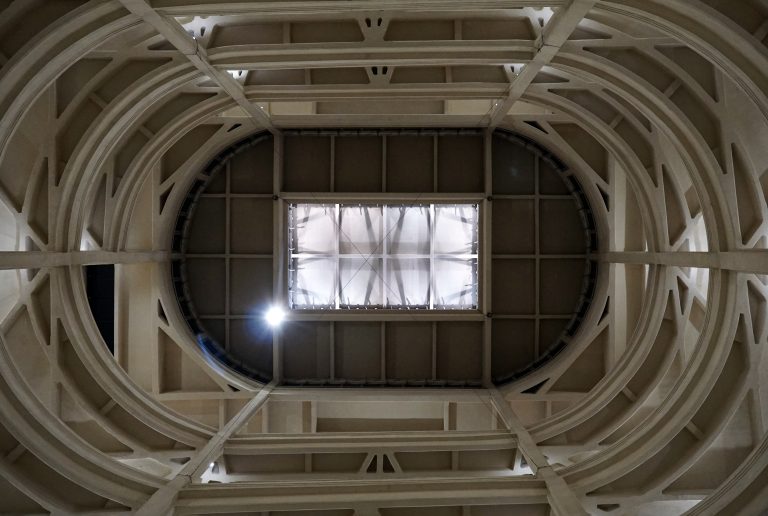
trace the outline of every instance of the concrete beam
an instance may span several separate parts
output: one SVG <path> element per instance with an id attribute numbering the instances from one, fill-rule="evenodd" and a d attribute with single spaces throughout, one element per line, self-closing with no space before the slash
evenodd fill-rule
<path id="1" fill-rule="evenodd" d="M 263 481 L 251 483 L 204 485 L 189 486 L 180 493 L 175 510 L 176 515 L 251 512 L 256 508 L 261 511 L 318 511 L 328 509 L 349 509 L 364 504 L 369 508 L 404 507 L 423 507 L 471 505 L 542 504 L 547 502 L 547 490 L 543 481 L 527 477 L 487 477 L 464 479 L 431 479 L 425 478 L 393 479 L 386 482 L 374 480 L 346 480 L 342 482 L 330 482 L 326 480 L 296 481 L 288 483 Z"/>
<path id="2" fill-rule="evenodd" d="M 0 252 L 0 269 L 31 269 L 77 265 L 116 264 L 144 263 L 149 262 L 161 262 L 169 260 L 171 255 L 165 251 L 83 251 L 61 252 L 23 251 Z"/>
<path id="3" fill-rule="evenodd" d="M 354 387 L 339 389 L 302 387 L 302 388 L 283 387 L 273 390 L 272 397 L 282 401 L 302 401 L 335 402 L 360 401 L 371 402 L 393 401 L 398 402 L 456 402 L 477 403 L 485 394 L 485 390 L 476 389 L 452 388 L 354 388 Z"/>
<path id="4" fill-rule="evenodd" d="M 214 1 L 206 2 L 193 1 L 185 2 L 177 0 L 153 0 L 153 6 L 164 14 L 177 16 L 186 15 L 210 15 L 255 14 L 275 16 L 282 16 L 294 14 L 309 14 L 348 13 L 388 10 L 428 12 L 453 11 L 473 11 L 524 8 L 525 7 L 546 7 L 563 5 L 566 0 L 473 0 L 470 4 L 464 0 L 342 0 L 296 1 L 288 2 L 266 1 L 255 2 L 251 0 L 228 1 L 223 3 Z"/>
<path id="5" fill-rule="evenodd" d="M 768 250 L 740 250 L 738 251 L 714 252 L 608 252 L 595 255 L 598 261 L 608 263 L 639 264 L 718 269 L 757 274 L 768 274 Z"/>
<path id="6" fill-rule="evenodd" d="M 360 43 L 354 42 L 328 44 L 324 43 L 290 43 L 263 45 L 251 44 L 215 47 L 208 49 L 207 57 L 215 67 L 225 69 L 250 70 L 379 66 L 384 63 L 392 67 L 400 66 L 505 65 L 511 62 L 526 62 L 534 56 L 537 50 L 533 39 L 509 39 L 493 41 L 450 40 L 429 42 L 429 45 L 398 41 Z"/>
<path id="7" fill-rule="evenodd" d="M 372 449 L 432 451 L 464 450 L 497 450 L 514 448 L 518 445 L 515 437 L 504 431 L 488 432 L 439 432 L 334 433 L 328 434 L 274 435 L 231 439 L 224 448 L 224 453 L 235 455 L 257 455 L 311 453 L 336 453 L 367 452 Z"/>

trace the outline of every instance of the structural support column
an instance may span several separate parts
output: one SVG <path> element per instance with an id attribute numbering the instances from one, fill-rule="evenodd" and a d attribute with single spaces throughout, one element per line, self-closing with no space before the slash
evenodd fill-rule
<path id="1" fill-rule="evenodd" d="M 211 438 L 209 442 L 194 455 L 173 480 L 156 491 L 142 507 L 135 512 L 136 516 L 154 516 L 160 514 L 170 514 L 179 492 L 201 476 L 210 463 L 222 453 L 225 443 L 260 409 L 265 405 L 275 385 L 274 382 L 265 386 L 221 429 Z"/>
<path id="2" fill-rule="evenodd" d="M 490 400 L 509 431 L 515 434 L 520 449 L 534 473 L 547 484 L 549 502 L 555 516 L 566 516 L 587 515 L 578 498 L 567 483 L 559 476 L 549 464 L 547 459 L 541 452 L 531 436 L 497 388 L 489 388 Z"/>

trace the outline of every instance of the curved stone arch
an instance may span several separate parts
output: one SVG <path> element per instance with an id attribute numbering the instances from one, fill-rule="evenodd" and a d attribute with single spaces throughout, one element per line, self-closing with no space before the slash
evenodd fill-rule
<path id="1" fill-rule="evenodd" d="M 599 73 L 597 68 L 593 68 L 588 72 L 574 66 L 576 62 L 585 65 L 592 62 L 583 56 L 573 56 L 574 62 L 566 64 L 564 55 L 556 64 L 577 74 L 588 76 L 602 83 L 609 88 L 619 88 L 615 81 L 624 81 L 624 86 L 632 89 L 618 89 L 622 94 L 643 102 L 643 105 L 649 108 L 648 115 L 662 127 L 669 127 L 669 121 L 680 119 L 671 115 L 662 115 L 663 111 L 674 113 L 677 109 L 668 99 L 663 100 L 644 86 L 637 83 L 633 85 L 622 79 L 608 61 L 600 62 L 603 72 L 613 71 L 611 81 Z M 733 247 L 731 236 L 733 232 L 722 226 L 731 219 L 721 213 L 728 213 L 727 204 L 718 188 L 711 184 L 702 183 L 699 174 L 690 174 L 691 179 L 700 179 L 695 183 L 703 206 L 707 206 L 707 228 L 710 246 L 716 249 L 723 245 Z M 710 150 L 703 142 L 690 121 L 683 115 L 684 127 L 679 126 L 674 131 L 681 131 L 674 138 L 680 137 L 687 143 L 680 143 L 678 149 L 687 165 L 707 173 L 709 182 L 713 182 L 719 178 L 718 172 L 720 168 Z M 654 110 L 650 110 L 652 104 L 656 104 Z M 721 245 L 720 239 L 725 239 Z"/>
<path id="2" fill-rule="evenodd" d="M 96 349 L 92 349 L 90 353 L 96 353 L 96 356 L 103 356 L 96 362 L 100 365 L 95 368 L 96 370 L 109 369 L 114 369 L 115 365 L 110 365 L 113 361 L 112 356 L 106 356 L 106 349 L 102 349 L 103 346 L 99 347 L 98 344 L 102 341 L 100 337 L 93 327 L 86 331 L 87 338 L 77 338 L 74 334 L 72 337 L 73 342 L 78 343 L 83 343 L 87 342 L 91 345 L 96 344 L 97 345 Z M 90 317 L 90 312 L 84 300 L 84 291 L 76 289 L 73 293 L 65 295 L 67 296 L 73 295 L 80 299 L 80 303 L 64 303 L 65 306 L 77 306 L 81 308 L 76 313 L 83 314 L 88 314 L 87 317 Z M 64 314 L 67 322 L 67 326 L 72 329 L 80 327 L 80 324 L 88 324 L 84 321 L 78 324 L 72 317 L 76 317 L 73 312 L 68 312 Z M 77 187 L 82 193 L 88 190 L 82 190 L 90 184 L 91 186 L 96 183 L 93 178 L 89 182 L 77 181 Z M 130 386 L 128 390 L 133 392 L 134 396 L 138 395 L 138 399 L 142 399 L 149 402 L 149 398 L 144 393 L 140 393 Z M 77 209 L 83 210 L 89 206 L 89 203 L 85 202 L 76 202 L 71 205 L 76 211 Z M 100 167 L 91 165 L 92 161 L 88 160 L 88 166 L 84 165 L 80 170 L 98 170 Z M 97 133 L 92 133 L 90 137 L 93 142 L 102 141 L 102 136 Z M 155 407 L 149 411 L 161 409 L 164 413 L 167 409 L 161 408 L 156 402 L 152 401 L 149 403 L 154 404 Z M 178 80 L 180 85 L 186 83 L 189 79 L 183 75 Z M 60 208 L 63 213 L 67 213 L 69 206 L 61 204 Z M 138 410 L 134 409 L 132 412 L 143 416 L 145 414 L 145 410 Z M 70 216 L 75 215 L 81 220 L 84 216 L 81 210 L 79 216 L 76 212 L 71 214 Z M 78 274 L 74 274 L 72 277 L 75 282 L 81 281 Z M 128 104 L 133 101 L 129 98 L 121 100 L 123 104 Z M 108 126 L 111 132 L 116 132 L 114 124 Z M 169 88 L 163 82 L 161 88 Z M 74 178 L 69 178 L 70 183 L 77 180 Z M 177 87 L 178 85 L 171 83 L 171 88 Z M 187 421 L 183 424 L 189 426 L 191 421 Z M 138 93 L 134 93 L 134 97 L 143 92 L 139 91 Z M 61 216 L 56 220 L 61 220 L 66 217 Z M 116 386 L 112 388 L 120 389 L 126 387 L 119 387 Z M 179 419 L 175 417 L 179 422 L 187 418 Z M 144 106 L 139 105 L 139 108 L 144 109 Z M 172 67 L 177 67 L 179 66 L 171 64 Z M 85 350 L 78 349 L 79 353 Z M 120 383 L 124 384 L 125 380 L 122 380 Z M 182 70 L 188 68 L 185 65 Z M 82 356 L 85 357 L 90 355 L 87 354 Z M 122 371 L 119 374 L 125 375 Z M 150 95 L 149 100 L 153 99 Z M 66 285 L 66 283 L 62 283 L 62 285 Z M 76 153 L 77 156 L 80 153 Z M 101 159 L 103 162 L 103 156 Z M 70 188 L 74 188 L 74 184 L 73 186 Z M 64 295 L 63 291 L 61 295 Z M 92 358 L 88 359 L 92 361 Z M 105 120 L 104 124 L 106 124 Z"/>
<path id="3" fill-rule="evenodd" d="M 571 363 L 597 335 L 601 316 L 599 308 L 605 304 L 607 295 L 607 282 L 606 271 L 601 269 L 599 273 L 598 287 L 588 319 L 580 328 L 579 333 L 571 343 L 553 362 L 515 382 L 500 387 L 500 391 L 507 393 L 526 390 L 548 380 L 554 381 L 560 374 L 553 372 L 553 368 L 558 369 L 562 368 L 564 364 Z M 606 245 L 609 240 L 607 232 L 603 200 L 594 192 L 595 186 L 589 179 L 580 173 L 580 167 L 568 158 L 569 154 L 559 143 L 540 131 L 525 124 L 520 123 L 513 126 L 514 130 L 543 143 L 545 147 L 553 149 L 558 156 L 567 156 L 563 159 L 569 164 L 570 169 L 589 190 L 591 188 L 591 204 L 598 207 L 597 223 L 601 230 L 599 241 L 602 247 Z M 526 100 L 538 105 L 536 99 L 527 96 Z M 543 100 L 540 105 L 551 106 Z M 596 194 L 599 199 L 593 199 Z"/>
<path id="4" fill-rule="evenodd" d="M 586 108 L 562 97 L 550 93 L 542 94 L 531 92 L 526 95 L 526 100 L 543 107 L 554 108 L 565 114 L 572 122 L 580 126 L 598 140 L 609 153 L 620 162 L 628 173 L 627 177 L 635 193 L 645 224 L 657 223 L 646 228 L 646 240 L 650 249 L 659 249 L 664 241 L 664 233 L 663 226 L 656 221 L 654 216 L 655 204 L 654 185 L 650 183 L 649 178 L 642 163 L 627 141 L 614 132 L 606 123 L 597 117 Z"/>
<path id="5" fill-rule="evenodd" d="M 134 174 L 136 178 L 132 178 L 133 184 L 125 190 L 117 201 L 120 205 L 116 209 L 121 212 L 121 221 L 126 222 L 131 216 L 130 205 L 134 203 L 143 182 L 153 173 L 152 168 L 173 145 L 180 140 L 190 131 L 204 122 L 212 120 L 226 110 L 232 107 L 232 102 L 224 98 L 214 97 L 201 104 L 198 108 L 181 113 L 165 128 L 155 135 L 154 139 L 145 145 L 132 169 L 141 174 Z M 158 240 L 169 242 L 173 226 L 172 220 L 197 172 L 191 160 L 185 164 L 171 174 L 175 177 L 169 177 L 158 184 L 159 194 L 166 195 L 166 199 L 158 225 L 161 232 Z M 237 130 L 229 132 L 225 129 L 225 134 L 215 135 L 205 147 L 196 151 L 195 160 L 207 161 L 224 148 L 243 136 L 242 132 Z M 116 219 L 112 226 L 112 247 L 120 249 L 126 237 L 126 227 L 118 225 Z M 222 127 L 232 127 L 235 123 L 222 121 Z M 180 131 L 186 127 L 188 131 Z"/>
<path id="6" fill-rule="evenodd" d="M 143 183 L 154 173 L 153 169 L 168 150 L 187 133 L 180 130 L 184 127 L 194 128 L 199 124 L 216 116 L 233 105 L 231 101 L 225 98 L 212 97 L 194 109 L 180 113 L 161 131 L 156 134 L 142 149 L 126 174 L 131 180 L 118 195 L 115 210 L 120 215 L 114 218 L 107 242 L 109 248 L 119 249 L 123 248 L 127 230 L 127 223 L 131 216 L 134 203 Z M 163 188 L 162 183 L 157 186 L 163 190 L 163 194 L 170 193 L 160 217 L 164 218 L 178 210 L 181 192 L 187 188 L 192 174 L 186 174 L 181 181 L 173 181 L 173 185 Z M 202 149 L 198 159 L 203 160 L 217 151 L 209 149 Z M 167 231 L 172 226 L 158 220 L 157 231 Z M 232 132 L 232 140 L 239 136 L 239 132 Z M 170 236 L 159 236 L 159 240 L 169 240 Z M 216 142 L 215 147 L 219 148 L 227 144 Z"/>
<path id="7" fill-rule="evenodd" d="M 80 11 L 65 17 L 55 24 L 54 33 L 48 35 L 37 44 L 27 43 L 34 50 L 20 55 L 18 62 L 9 63 L 7 73 L 4 66 L 3 74 L 0 80 L 0 97 L 13 99 L 9 106 L 4 106 L 4 122 L 0 128 L 0 160 L 4 157 L 3 153 L 16 127 L 36 98 L 40 96 L 47 85 L 74 62 L 89 52 L 94 47 L 133 27 L 138 26 L 141 22 L 132 16 L 115 16 L 125 12 L 117 5 L 105 3 L 95 9 L 85 5 Z M 54 51 L 89 26 L 97 28 L 86 36 L 57 53 L 54 59 L 48 59 L 49 53 Z M 34 81 L 30 86 L 29 75 L 34 76 Z"/>
<path id="8" fill-rule="evenodd" d="M 735 408 L 736 407 L 732 407 L 731 411 L 727 413 L 722 415 L 723 419 L 727 421 L 730 416 L 730 415 Z M 710 434 L 708 438 L 709 440 L 713 439 L 716 434 L 716 431 L 714 434 Z"/>
<path id="9" fill-rule="evenodd" d="M 4 426 L 12 427 L 19 443 L 16 453 L 32 453 L 65 479 L 76 482 L 84 488 L 98 495 L 130 506 L 143 502 L 159 484 L 156 478 L 116 463 L 102 454 L 70 429 L 42 403 L 25 382 L 6 348 L 6 336 L 2 335 L 3 346 L 0 361 L 0 367 L 3 371 Z M 47 502 L 60 510 L 74 510 L 75 507 L 55 498 Z M 42 503 L 46 504 L 47 496 L 41 491 Z"/>
<path id="10" fill-rule="evenodd" d="M 765 74 L 760 71 L 766 68 L 765 56 L 756 43 L 755 38 L 751 35 L 745 38 L 745 31 L 730 20 L 712 8 L 699 5 L 693 6 L 683 1 L 677 0 L 673 3 L 654 1 L 643 4 L 641 9 L 623 0 L 597 3 L 596 8 L 635 19 L 639 18 L 645 23 L 672 35 L 688 46 L 695 49 L 733 78 L 750 96 L 765 116 L 768 116 L 768 105 L 766 101 L 767 84 Z"/>
<path id="11" fill-rule="evenodd" d="M 101 129 L 91 126 L 84 135 L 68 164 L 63 176 L 62 196 L 73 195 L 73 204 L 82 208 L 86 201 L 84 197 L 97 180 L 92 176 L 87 181 L 71 172 L 90 170 L 100 170 L 112 147 L 120 138 L 121 124 L 115 122 L 121 119 L 129 120 L 146 110 L 155 98 L 148 96 L 140 89 L 129 94 L 125 94 L 103 112 L 94 123 L 102 125 Z M 76 218 L 62 206 L 57 217 L 56 232 L 60 234 L 68 249 L 79 249 L 81 234 L 79 230 L 85 215 L 81 214 Z M 195 77 L 198 72 L 190 72 L 190 65 L 170 63 L 168 72 L 177 74 L 177 84 L 161 82 L 163 88 L 172 91 Z M 96 152 L 96 147 L 106 141 L 110 143 Z M 167 92 L 162 89 L 154 93 L 158 98 Z M 143 102 L 134 102 L 137 97 L 142 97 Z M 152 83 L 143 85 L 148 88 L 152 86 Z"/>
<path id="12" fill-rule="evenodd" d="M 708 313 L 709 323 L 700 340 L 704 344 L 709 344 L 708 348 L 700 349 L 696 359 L 688 366 L 676 389 L 653 413 L 647 426 L 638 432 L 629 436 L 610 448 L 566 472 L 580 489 L 592 490 L 611 481 L 595 480 L 608 474 L 607 462 L 616 457 L 623 457 L 610 465 L 610 474 L 614 479 L 626 475 L 657 453 L 662 453 L 664 447 L 690 420 L 710 393 L 711 388 L 718 376 L 712 375 L 702 385 L 694 381 L 702 370 L 713 368 L 717 371 L 723 366 L 731 346 L 731 337 L 736 333 L 734 311 L 718 310 L 720 304 L 734 300 L 736 285 L 733 279 L 734 273 L 722 272 L 717 275 L 730 276 L 721 282 L 716 277 L 711 288 L 714 292 L 709 297 L 711 307 Z M 636 452 L 628 457 L 627 452 L 642 446 L 646 452 L 652 445 L 655 452 L 651 457 L 647 455 L 639 457 Z M 720 326 L 724 329 L 713 339 L 706 339 L 714 332 L 715 325 L 711 320 L 712 315 L 724 323 Z M 663 432 L 655 425 L 672 429 Z M 709 362 L 702 364 L 704 357 L 708 358 Z M 702 369 L 696 370 L 699 365 Z"/>
<path id="13" fill-rule="evenodd" d="M 148 161 L 160 159 L 159 155 L 163 154 L 173 143 L 183 137 L 185 133 L 177 131 L 182 126 L 195 127 L 194 122 L 198 122 L 208 119 L 226 109 L 231 105 L 231 101 L 226 101 L 219 97 L 213 97 L 198 107 L 179 114 L 156 137 L 155 142 L 149 142 L 142 150 L 142 157 Z M 86 308 L 78 310 L 79 316 L 86 318 L 81 322 L 87 326 L 89 338 L 80 342 L 96 343 L 95 347 L 91 352 L 101 357 L 98 362 L 112 368 L 111 363 L 113 359 L 106 351 L 103 346 L 98 345 L 100 338 L 92 325 L 90 318 L 90 311 L 85 303 L 83 291 L 79 289 L 75 294 L 81 300 L 77 306 Z M 182 199 L 184 187 L 177 185 L 174 189 L 174 195 L 168 201 L 166 214 L 173 212 L 173 205 Z M 90 202 L 72 204 L 73 210 L 80 210 L 79 220 L 87 219 L 84 210 L 91 206 Z M 124 197 L 131 196 L 135 199 L 138 188 L 134 187 L 133 191 L 120 189 L 118 195 Z M 211 149 L 202 151 L 212 156 L 221 146 L 227 146 L 226 142 L 219 142 Z M 144 170 L 144 178 L 152 171 L 151 166 L 133 166 L 132 170 Z M 229 379 L 230 383 L 243 387 L 248 387 L 248 383 L 243 383 L 242 379 L 234 377 Z M 166 301 L 165 305 L 175 316 L 175 305 Z M 243 137 L 237 133 L 232 133 L 229 139 L 235 139 Z M 167 232 L 173 228 L 169 225 L 161 225 Z M 186 181 L 191 181 L 194 177 L 190 174 L 186 174 Z M 127 225 L 120 228 L 123 236 L 127 230 Z M 143 178 L 136 178 L 136 184 L 140 185 Z M 93 135 L 92 140 L 101 139 L 100 135 Z M 91 179 L 90 187 L 99 185 Z M 122 216 L 128 218 L 130 214 L 130 209 Z M 200 354 L 200 359 L 204 360 L 204 356 Z M 78 282 L 76 275 L 72 278 Z M 168 87 L 161 83 L 162 88 Z M 62 206 L 63 211 L 68 207 Z M 177 86 L 183 87 L 183 83 Z M 153 104 L 152 108 L 158 107 Z M 135 174 L 130 175 L 132 179 Z M 182 334 L 186 335 L 183 329 Z M 217 371 L 218 375 L 222 371 Z M 92 167 L 83 167 L 89 169 Z M 192 122 L 191 126 L 187 125 Z"/>
<path id="14" fill-rule="evenodd" d="M 629 178 L 631 182 L 647 183 L 647 175 L 640 171 L 643 167 L 635 157 L 628 143 L 612 134 L 608 126 L 601 122 L 584 108 L 569 101 L 564 100 L 557 96 L 549 95 L 545 96 L 529 94 L 526 98 L 530 102 L 550 107 L 554 106 L 560 111 L 570 116 L 573 121 L 592 133 L 596 137 L 607 142 L 606 149 L 619 159 L 625 163 L 625 169 L 638 171 L 634 176 Z M 651 206 L 641 203 L 641 208 L 645 212 L 644 220 L 650 224 L 656 221 L 654 214 L 657 208 L 650 200 Z M 648 241 L 651 249 L 660 246 L 663 241 L 662 231 L 656 229 L 657 239 Z M 649 196 L 654 195 L 650 191 Z"/>
<path id="15" fill-rule="evenodd" d="M 198 444 L 207 436 L 208 432 L 203 426 L 185 417 L 167 410 L 156 400 L 127 380 L 126 374 L 110 356 L 105 356 L 98 347 L 82 345 L 83 340 L 91 343 L 99 341 L 98 330 L 80 319 L 79 315 L 88 311 L 83 282 L 78 271 L 66 271 L 62 276 L 60 294 L 69 303 L 64 303 L 65 309 L 62 316 L 76 351 L 85 364 L 98 365 L 94 370 L 101 386 L 122 406 L 131 409 L 130 413 L 150 427 L 180 442 L 192 445 Z"/>

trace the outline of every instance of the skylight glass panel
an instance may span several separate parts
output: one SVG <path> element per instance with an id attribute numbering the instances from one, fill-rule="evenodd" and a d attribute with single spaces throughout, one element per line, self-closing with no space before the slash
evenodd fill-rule
<path id="1" fill-rule="evenodd" d="M 289 209 L 289 304 L 292 309 L 441 309 L 457 310 L 476 309 L 478 304 L 478 204 L 429 204 L 407 205 L 357 204 L 290 204 Z"/>

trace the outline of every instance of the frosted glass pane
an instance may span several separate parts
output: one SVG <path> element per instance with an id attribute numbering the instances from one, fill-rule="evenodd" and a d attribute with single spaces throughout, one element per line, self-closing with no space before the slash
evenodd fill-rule
<path id="1" fill-rule="evenodd" d="M 468 259 L 452 258 L 437 258 L 434 263 L 434 283 L 435 287 L 434 302 L 435 308 L 458 308 L 473 307 L 477 302 L 477 258 Z"/>
<path id="2" fill-rule="evenodd" d="M 478 209 L 476 205 L 435 205 L 434 252 L 441 254 L 477 254 L 478 222 Z"/>
<path id="3" fill-rule="evenodd" d="M 352 206 L 350 207 L 341 207 L 341 220 L 340 253 L 347 254 L 363 255 L 382 252 L 382 206 Z"/>
<path id="4" fill-rule="evenodd" d="M 381 273 L 382 260 L 371 258 L 367 260 L 360 258 L 341 258 L 339 262 L 340 279 L 339 296 L 341 305 L 350 306 L 383 306 L 383 297 Z"/>
<path id="5" fill-rule="evenodd" d="M 289 206 L 290 235 L 289 303 L 294 309 L 404 308 L 437 309 L 477 309 L 478 253 L 478 204 L 373 205 L 343 204 L 294 204 Z"/>
<path id="6" fill-rule="evenodd" d="M 388 306 L 416 306 L 427 307 L 429 303 L 430 273 L 430 259 L 389 259 L 387 265 L 387 275 L 385 288 Z"/>
<path id="7" fill-rule="evenodd" d="M 332 204 L 302 204 L 291 206 L 291 212 L 292 218 L 291 222 L 294 226 L 291 232 L 291 245 L 293 253 L 330 254 L 335 252 L 336 246 L 336 206 Z"/>
<path id="8" fill-rule="evenodd" d="M 290 276 L 291 284 L 290 294 L 291 300 L 291 306 L 301 306 L 309 308 L 327 308 L 335 305 L 335 290 L 336 260 L 331 257 L 321 257 L 295 258 L 291 260 Z"/>
<path id="9" fill-rule="evenodd" d="M 387 248 L 389 254 L 430 254 L 430 208 L 428 204 L 424 206 L 390 206 L 386 207 L 387 215 Z"/>

